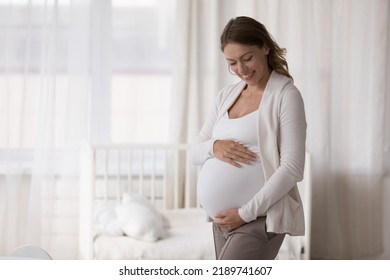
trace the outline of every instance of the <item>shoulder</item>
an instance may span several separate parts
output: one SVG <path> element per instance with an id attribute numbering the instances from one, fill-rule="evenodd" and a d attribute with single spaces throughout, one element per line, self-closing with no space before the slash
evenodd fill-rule
<path id="1" fill-rule="evenodd" d="M 286 76 L 278 73 L 274 70 L 271 74 L 267 87 L 271 90 L 275 92 L 284 93 L 287 91 L 293 90 L 297 90 L 297 89 L 294 84 L 292 78 Z"/>
<path id="2" fill-rule="evenodd" d="M 302 98 L 300 91 L 298 89 L 291 78 L 273 71 L 270 79 L 270 83 L 273 90 L 275 94 L 279 95 L 281 101 L 286 100 L 296 99 L 301 100 Z"/>

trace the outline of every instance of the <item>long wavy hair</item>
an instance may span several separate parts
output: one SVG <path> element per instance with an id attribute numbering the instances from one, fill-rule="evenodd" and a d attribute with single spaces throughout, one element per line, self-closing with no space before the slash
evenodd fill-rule
<path id="1" fill-rule="evenodd" d="M 281 74 L 291 78 L 293 77 L 289 73 L 288 64 L 285 58 L 286 50 L 287 49 L 279 47 L 264 25 L 252 18 L 244 16 L 240 16 L 232 19 L 228 22 L 223 31 L 220 38 L 220 48 L 223 53 L 225 46 L 229 43 L 237 43 L 247 45 L 255 45 L 261 48 L 265 45 L 269 48 L 268 60 L 268 64 L 271 69 Z"/>

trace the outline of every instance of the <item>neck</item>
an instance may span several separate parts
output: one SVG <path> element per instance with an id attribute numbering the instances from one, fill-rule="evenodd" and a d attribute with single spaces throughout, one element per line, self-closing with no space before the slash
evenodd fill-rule
<path id="1" fill-rule="evenodd" d="M 257 84 L 251 85 L 247 85 L 246 89 L 247 88 L 251 93 L 259 92 L 263 92 L 264 91 L 270 77 L 271 73 L 270 71 L 265 71 L 267 72 L 263 74 L 265 75 L 259 80 Z"/>

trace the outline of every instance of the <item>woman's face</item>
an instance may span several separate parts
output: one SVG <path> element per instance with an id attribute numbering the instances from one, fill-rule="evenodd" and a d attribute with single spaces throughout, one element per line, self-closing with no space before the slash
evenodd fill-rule
<path id="1" fill-rule="evenodd" d="M 254 86 L 262 82 L 262 80 L 267 79 L 269 74 L 269 69 L 267 60 L 267 56 L 269 52 L 269 48 L 267 46 L 261 47 L 250 45 L 246 45 L 235 43 L 228 43 L 225 47 L 223 52 L 231 70 L 235 74 L 249 85 Z"/>

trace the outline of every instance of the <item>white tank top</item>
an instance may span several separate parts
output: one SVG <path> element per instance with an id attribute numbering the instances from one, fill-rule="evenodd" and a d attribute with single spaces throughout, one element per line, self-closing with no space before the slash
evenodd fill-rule
<path id="1" fill-rule="evenodd" d="M 242 167 L 238 168 L 220 160 L 214 157 L 210 158 L 205 162 L 199 175 L 197 189 L 199 201 L 202 206 L 211 218 L 214 218 L 217 212 L 231 208 L 239 208 L 251 199 L 260 189 L 264 183 L 264 177 L 261 163 L 258 155 L 258 160 L 248 165 L 240 163 Z M 258 148 L 257 131 L 257 110 L 243 117 L 234 119 L 229 119 L 227 112 L 220 119 L 216 124 L 212 133 L 212 138 L 223 140 L 235 140 L 245 145 L 252 151 L 259 154 Z"/>

